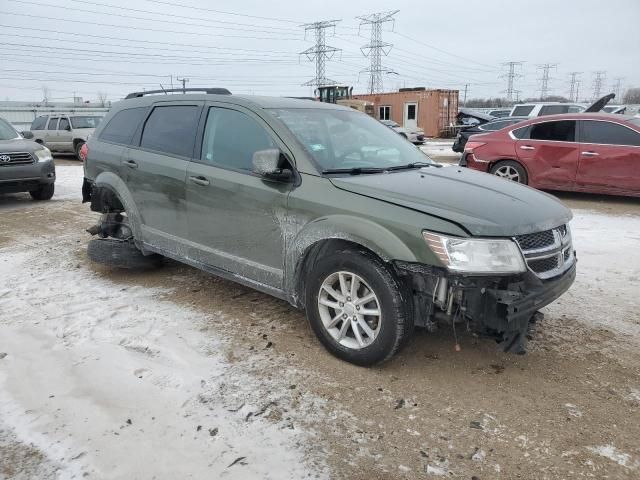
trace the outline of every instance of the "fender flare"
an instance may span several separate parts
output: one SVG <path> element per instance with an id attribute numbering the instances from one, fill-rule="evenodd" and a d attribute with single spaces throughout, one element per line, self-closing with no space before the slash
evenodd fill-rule
<path id="1" fill-rule="evenodd" d="M 299 292 L 298 291 L 300 276 L 304 274 L 301 269 L 308 254 L 315 247 L 329 240 L 344 240 L 361 246 L 369 250 L 386 262 L 393 260 L 401 260 L 409 262 L 416 262 L 417 258 L 409 247 L 391 231 L 372 221 L 359 217 L 347 215 L 332 215 L 325 217 L 321 217 L 306 224 L 286 245 L 285 266 L 285 292 L 292 298 L 294 305 L 298 303 Z"/>

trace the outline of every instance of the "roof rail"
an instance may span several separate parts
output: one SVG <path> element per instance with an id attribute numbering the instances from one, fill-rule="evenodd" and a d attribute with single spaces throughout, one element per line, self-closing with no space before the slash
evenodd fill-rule
<path id="1" fill-rule="evenodd" d="M 196 92 L 203 92 L 207 94 L 230 95 L 232 94 L 228 89 L 224 88 L 179 88 L 175 89 L 150 90 L 146 91 L 129 93 L 124 99 L 137 98 L 142 97 L 146 95 L 155 94 L 179 93 Z"/>

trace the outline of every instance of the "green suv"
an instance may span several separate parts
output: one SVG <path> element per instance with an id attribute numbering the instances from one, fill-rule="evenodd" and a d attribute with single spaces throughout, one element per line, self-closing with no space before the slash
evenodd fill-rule
<path id="1" fill-rule="evenodd" d="M 528 328 L 540 309 L 564 293 L 575 279 L 575 260 L 568 223 L 572 212 L 553 197 L 502 178 L 457 167 L 442 167 L 383 124 L 362 113 L 336 105 L 296 99 L 233 95 L 224 89 L 209 89 L 197 95 L 187 90 L 186 95 L 134 93 L 115 105 L 88 141 L 83 197 L 102 217 L 88 232 L 98 236 L 89 243 L 90 259 L 123 267 L 148 266 L 165 256 L 276 296 L 305 311 L 311 326 L 325 347 L 339 358 L 364 366 L 390 359 L 409 339 L 415 325 L 431 330 L 444 323 L 454 330 L 462 326 L 495 338 L 505 351 L 524 353 Z"/>

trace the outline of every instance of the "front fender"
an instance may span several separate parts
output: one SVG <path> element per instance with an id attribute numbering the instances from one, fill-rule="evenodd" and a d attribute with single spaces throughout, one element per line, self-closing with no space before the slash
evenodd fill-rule
<path id="1" fill-rule="evenodd" d="M 289 293 L 294 294 L 296 289 L 297 271 L 299 263 L 313 246 L 323 241 L 333 239 L 349 241 L 361 245 L 373 252 L 385 261 L 402 260 L 409 262 L 414 262 L 418 260 L 412 250 L 399 238 L 393 233 L 379 224 L 363 218 L 349 215 L 332 215 L 315 219 L 305 225 L 294 235 L 290 238 L 286 245 L 285 268 L 285 290 Z"/>

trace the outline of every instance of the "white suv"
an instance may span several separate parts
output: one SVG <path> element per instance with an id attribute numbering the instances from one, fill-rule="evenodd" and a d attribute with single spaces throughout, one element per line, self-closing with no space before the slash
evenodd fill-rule
<path id="1" fill-rule="evenodd" d="M 578 113 L 584 111 L 585 107 L 577 104 L 554 102 L 543 102 L 539 103 L 517 104 L 512 109 L 509 116 L 513 116 L 536 117 L 544 115 L 562 114 L 571 113 Z"/>
<path id="2" fill-rule="evenodd" d="M 53 152 L 68 153 L 75 153 L 77 158 L 80 159 L 80 150 L 102 119 L 101 116 L 81 114 L 50 114 L 38 117 L 33 121 L 30 130 L 33 135 L 33 140 L 44 145 Z"/>

